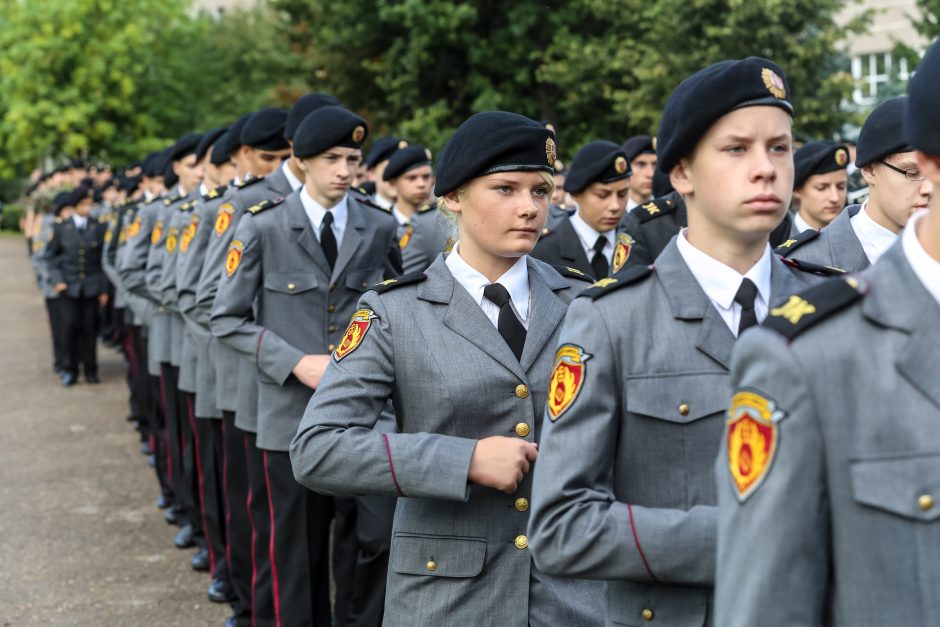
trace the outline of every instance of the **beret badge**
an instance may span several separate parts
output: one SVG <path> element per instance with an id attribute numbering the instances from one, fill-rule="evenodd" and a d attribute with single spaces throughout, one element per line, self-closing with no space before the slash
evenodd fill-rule
<path id="1" fill-rule="evenodd" d="M 835 153 L 834 157 L 836 164 L 842 167 L 846 166 L 849 158 L 846 149 L 838 149 Z"/>
<path id="2" fill-rule="evenodd" d="M 352 138 L 353 142 L 358 143 L 362 142 L 365 136 L 365 129 L 362 125 L 358 125 L 353 129 L 352 134 Z"/>
<path id="3" fill-rule="evenodd" d="M 626 159 L 622 156 L 617 156 L 614 162 L 614 167 L 615 171 L 619 174 L 624 174 L 627 170 L 627 164 Z"/>
<path id="4" fill-rule="evenodd" d="M 546 138 L 545 150 L 546 154 L 547 162 L 549 166 L 554 167 L 556 159 L 556 146 L 554 140 L 550 137 Z"/>
<path id="5" fill-rule="evenodd" d="M 403 139 L 398 142 L 398 148 L 401 149 L 408 147 L 409 143 L 405 140 Z"/>
<path id="6" fill-rule="evenodd" d="M 427 148 L 426 147 L 424 151 L 426 156 L 429 161 L 432 160 L 432 152 Z"/>
<path id="7" fill-rule="evenodd" d="M 785 84 L 782 78 L 769 68 L 763 68 L 761 74 L 764 85 L 773 96 L 779 99 L 785 99 L 787 94 Z"/>

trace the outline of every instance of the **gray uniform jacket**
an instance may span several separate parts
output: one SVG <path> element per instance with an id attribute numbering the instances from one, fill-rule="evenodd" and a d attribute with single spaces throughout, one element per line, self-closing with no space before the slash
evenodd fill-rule
<path id="1" fill-rule="evenodd" d="M 86 297 L 95 297 L 107 291 L 107 280 L 101 264 L 101 259 L 106 225 L 88 216 L 85 229 L 79 229 L 72 219 L 57 220 L 52 231 L 52 239 L 45 248 L 44 255 L 48 267 L 49 281 L 53 286 L 59 283 L 64 283 L 68 286 L 62 294 L 71 298 Z"/>
<path id="2" fill-rule="evenodd" d="M 559 339 L 561 347 L 571 347 L 567 361 L 580 370 L 551 394 L 561 411 L 553 421 L 549 405 L 534 476 L 533 509 L 528 531 L 536 564 L 551 574 L 607 580 L 607 624 L 642 625 L 651 618 L 665 626 L 713 625 L 712 590 L 714 579 L 717 506 L 713 466 L 730 396 L 729 370 L 735 338 L 683 260 L 673 240 L 659 256 L 654 271 L 641 280 L 597 297 L 582 296 L 572 303 Z M 792 270 L 776 257 L 772 259 L 771 306 L 783 301 L 789 295 L 819 278 Z M 620 281 L 637 270 L 612 276 Z"/>
<path id="3" fill-rule="evenodd" d="M 45 253 L 47 247 L 52 238 L 56 219 L 55 215 L 51 213 L 42 215 L 39 232 L 32 243 L 32 255 L 31 260 L 37 276 L 37 283 L 46 299 L 60 298 L 60 294 L 55 291 L 49 273 L 49 265 Z"/>
<path id="4" fill-rule="evenodd" d="M 443 252 L 449 252 L 456 239 L 454 226 L 436 207 L 415 214 L 411 220 L 412 232 L 406 246 L 401 247 L 404 273 L 423 272 Z"/>
<path id="5" fill-rule="evenodd" d="M 795 337 L 764 328 L 749 333 L 734 351 L 732 387 L 767 400 L 771 419 L 763 422 L 765 448 L 755 443 L 755 449 L 772 451 L 759 484 L 741 501 L 731 475 L 727 446 L 718 459 L 719 526 L 716 604 L 718 623 L 726 626 L 781 625 L 861 627 L 940 625 L 940 319 L 940 307 L 912 271 L 899 241 L 873 266 L 858 277 L 859 291 L 868 293 L 837 311 L 835 294 L 853 291 L 838 279 L 800 295 L 817 309 L 818 322 L 809 313 L 797 321 L 803 328 Z"/>
<path id="6" fill-rule="evenodd" d="M 115 263 L 116 256 L 119 240 L 121 217 L 127 211 L 122 205 L 115 208 L 107 214 L 107 221 L 102 253 L 102 268 L 108 280 L 114 287 L 114 308 L 126 308 L 126 292 L 121 286 Z"/>
<path id="7" fill-rule="evenodd" d="M 290 184 L 280 168 L 270 175 L 262 178 L 253 178 L 229 188 L 213 222 L 213 233 L 210 237 L 201 275 L 197 286 L 193 316 L 200 323 L 208 327 L 220 281 L 224 273 L 226 257 L 238 223 L 247 209 L 263 201 L 286 196 L 292 192 Z M 239 365 L 240 359 L 236 350 L 212 340 L 210 350 L 215 368 L 216 404 L 220 410 L 235 411 L 236 405 Z"/>
<path id="8" fill-rule="evenodd" d="M 239 250 L 240 261 L 234 271 L 223 273 L 211 319 L 212 332 L 220 341 L 254 363 L 258 369 L 260 380 L 257 443 L 261 449 L 287 451 L 312 391 L 293 376 L 292 370 L 305 354 L 330 354 L 339 343 L 361 295 L 369 286 L 401 273 L 400 253 L 396 235 L 397 221 L 388 213 L 347 196 L 347 223 L 332 273 L 301 201 L 298 189 L 277 205 L 255 213 L 248 212 L 238 224 L 230 251 Z M 230 374 L 237 380 L 237 369 Z"/>
<path id="9" fill-rule="evenodd" d="M 296 479 L 313 490 L 340 495 L 382 494 L 399 497 L 393 527 L 385 612 L 385 625 L 503 625 L 507 626 L 598 625 L 602 622 L 603 593 L 599 585 L 558 579 L 539 573 L 532 563 L 525 537 L 531 486 L 528 475 L 513 495 L 468 483 L 469 464 L 478 439 L 496 435 L 539 441 L 553 349 L 568 302 L 588 283 L 563 277 L 548 265 L 529 257 L 530 322 L 521 361 L 517 360 L 483 310 L 455 280 L 440 256 L 426 272 L 427 280 L 381 293 L 367 292 L 358 305 L 368 323 L 358 347 L 337 361 L 335 355 L 305 414 L 290 451 Z M 394 402 L 398 433 L 381 433 L 373 429 L 388 398 Z"/>
<path id="10" fill-rule="evenodd" d="M 221 418 L 221 412 L 216 405 L 215 369 L 210 350 L 212 338 L 207 319 L 203 321 L 196 316 L 199 312 L 195 302 L 198 284 L 206 257 L 217 211 L 225 199 L 226 185 L 212 190 L 198 200 L 189 215 L 189 221 L 184 225 L 180 238 L 177 268 L 177 291 L 178 307 L 192 341 L 195 359 L 194 386 L 196 395 L 194 412 L 197 417 Z"/>
<path id="11" fill-rule="evenodd" d="M 857 214 L 861 207 L 860 205 L 852 205 L 843 210 L 833 221 L 821 230 L 817 236 L 805 232 L 783 243 L 775 252 L 786 257 L 830 267 L 840 268 L 848 272 L 860 272 L 871 265 L 851 224 L 851 218 Z"/>

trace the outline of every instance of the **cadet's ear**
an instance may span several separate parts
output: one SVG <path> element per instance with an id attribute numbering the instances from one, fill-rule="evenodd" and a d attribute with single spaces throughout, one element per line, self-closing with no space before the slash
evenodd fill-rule
<path id="1" fill-rule="evenodd" d="M 694 187 L 689 174 L 690 161 L 685 158 L 680 160 L 678 164 L 674 166 L 669 175 L 671 184 L 675 190 L 684 196 L 694 192 Z"/>
<path id="2" fill-rule="evenodd" d="M 876 175 L 875 171 L 874 164 L 869 164 L 862 167 L 861 170 L 862 175 L 866 182 L 869 186 L 873 185 L 876 181 Z"/>
<path id="3" fill-rule="evenodd" d="M 443 196 L 442 199 L 448 211 L 455 214 L 462 212 L 459 189 L 448 193 Z"/>

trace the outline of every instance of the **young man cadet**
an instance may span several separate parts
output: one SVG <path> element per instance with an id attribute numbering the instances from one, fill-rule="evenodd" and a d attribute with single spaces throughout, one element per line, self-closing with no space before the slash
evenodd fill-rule
<path id="1" fill-rule="evenodd" d="M 254 362 L 260 377 L 257 446 L 263 450 L 271 517 L 271 570 L 273 577 L 276 619 L 278 625 L 331 624 L 328 550 L 332 499 L 306 490 L 295 481 L 287 451 L 309 399 L 342 336 L 345 324 L 355 311 L 360 294 L 372 284 L 400 273 L 400 254 L 396 236 L 397 222 L 388 214 L 347 194 L 361 155 L 361 145 L 367 133 L 366 121 L 344 108 L 332 106 L 316 110 L 301 123 L 293 138 L 293 152 L 305 171 L 305 186 L 283 198 L 253 206 L 239 223 L 231 242 L 211 319 L 212 332 L 221 341 Z"/>
<path id="2" fill-rule="evenodd" d="M 100 264 L 106 225 L 90 218 L 93 189 L 81 185 L 71 192 L 62 207 L 74 207 L 74 214 L 68 219 L 58 219 L 52 230 L 52 237 L 44 252 L 51 284 L 54 292 L 61 295 L 61 322 L 66 350 L 60 378 L 65 386 L 72 386 L 76 381 L 81 367 L 86 383 L 98 383 L 96 346 L 98 329 L 98 307 L 107 301 L 107 279 Z"/>
<path id="3" fill-rule="evenodd" d="M 849 157 L 848 149 L 845 145 L 829 141 L 810 141 L 795 152 L 795 170 L 793 204 L 796 210 L 793 216 L 793 226 L 790 234 L 794 237 L 807 230 L 819 231 L 832 222 L 844 209 L 847 195 L 847 166 Z"/>
<path id="4" fill-rule="evenodd" d="M 870 268 L 857 276 L 834 279 L 794 296 L 736 347 L 732 375 L 733 396 L 716 468 L 719 500 L 716 609 L 716 623 L 724 626 L 787 625 L 843 627 L 940 624 L 937 594 L 940 572 L 940 376 L 940 199 L 932 198 L 929 209 L 912 215 L 898 241 Z M 903 126 L 918 174 L 940 185 L 940 47 L 935 42 L 911 79 Z"/>
<path id="5" fill-rule="evenodd" d="M 388 160 L 383 170 L 382 179 L 393 187 L 396 199 L 390 210 L 399 225 L 398 234 L 400 247 L 403 251 L 408 245 L 413 229 L 410 223 L 422 209 L 427 210 L 432 191 L 434 180 L 431 151 L 422 146 L 410 145 L 396 151 Z"/>
<path id="6" fill-rule="evenodd" d="M 903 117 L 907 99 L 903 96 L 883 102 L 869 115 L 859 135 L 856 163 L 869 186 L 869 198 L 862 206 L 854 205 L 847 208 L 821 232 L 805 231 L 798 236 L 789 239 L 776 249 L 777 253 L 796 260 L 840 268 L 851 272 L 863 270 L 878 260 L 894 243 L 912 213 L 927 206 L 933 191 L 933 184 L 917 167 L 914 150 L 903 133 Z"/>
<path id="7" fill-rule="evenodd" d="M 254 445 L 256 417 L 250 412 L 236 413 L 237 401 L 242 394 L 254 393 L 257 384 L 255 378 L 243 379 L 244 360 L 226 346 L 213 340 L 206 369 L 211 369 L 215 404 L 223 416 L 223 455 L 226 461 L 225 486 L 231 518 L 228 533 L 230 540 L 226 556 L 236 597 L 234 622 L 240 626 L 252 623 L 268 624 L 275 619 L 271 572 L 267 552 L 269 518 L 262 463 Z M 290 113 L 281 109 L 265 108 L 238 121 L 219 142 L 223 153 L 232 155 L 236 165 L 236 182 L 228 189 L 211 222 L 205 255 L 192 307 L 192 317 L 209 333 L 211 311 L 224 268 L 228 245 L 245 210 L 261 201 L 289 193 L 294 188 L 286 167 L 290 152 L 289 142 L 284 137 Z"/>
<path id="8" fill-rule="evenodd" d="M 178 387 L 179 366 L 182 347 L 183 322 L 177 310 L 175 286 L 175 271 L 171 270 L 164 274 L 164 266 L 174 268 L 175 254 L 179 236 L 179 208 L 197 194 L 203 175 L 202 169 L 196 162 L 195 151 L 202 134 L 188 133 L 180 138 L 168 154 L 168 168 L 171 180 L 177 179 L 171 190 L 158 206 L 156 220 L 151 236 L 145 275 L 147 289 L 165 315 L 165 326 L 152 325 L 152 344 L 162 345 L 164 361 L 160 363 L 164 390 L 167 438 L 173 472 L 176 505 L 184 507 L 186 520 L 174 540 L 175 545 L 181 549 L 201 546 L 205 543 L 200 506 L 193 431 L 189 421 L 187 402 Z"/>
<path id="9" fill-rule="evenodd" d="M 630 169 L 625 151 L 613 142 L 600 140 L 589 143 L 580 149 L 573 161 L 565 183 L 565 191 L 575 199 L 578 207 L 574 216 L 562 218 L 554 227 L 544 229 L 542 237 L 533 249 L 532 256 L 551 264 L 575 269 L 595 279 L 603 279 L 622 268 L 629 252 L 630 241 L 626 234 L 616 234 L 625 210 L 629 189 Z"/>
<path id="10" fill-rule="evenodd" d="M 626 210 L 630 211 L 634 208 L 649 202 L 653 196 L 653 180 L 654 174 L 657 169 L 657 159 L 654 140 L 650 135 L 638 135 L 630 138 L 623 143 L 622 148 L 626 154 L 631 173 L 630 182 L 629 197 Z"/>
<path id="11" fill-rule="evenodd" d="M 659 162 L 687 203 L 689 223 L 659 256 L 654 267 L 630 268 L 599 282 L 572 301 L 560 336 L 534 479 L 528 542 L 537 566 L 553 575 L 608 580 L 607 622 L 634 625 L 653 620 L 668 625 L 713 625 L 712 594 L 714 575 L 716 504 L 714 464 L 729 397 L 729 369 L 735 338 L 814 277 L 793 270 L 771 252 L 767 239 L 788 209 L 793 177 L 790 89 L 779 67 L 763 58 L 719 62 L 689 77 L 676 88 L 665 106 L 659 138 Z"/>

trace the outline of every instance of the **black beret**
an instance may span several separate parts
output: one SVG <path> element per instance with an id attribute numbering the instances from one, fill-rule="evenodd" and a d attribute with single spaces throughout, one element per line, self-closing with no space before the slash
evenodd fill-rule
<path id="1" fill-rule="evenodd" d="M 339 106 L 327 106 L 317 110 L 307 116 L 295 132 L 293 150 L 296 157 L 302 159 L 314 157 L 334 147 L 360 148 L 368 133 L 368 126 L 365 120 L 346 108 Z"/>
<path id="2" fill-rule="evenodd" d="M 126 178 L 122 183 L 121 188 L 129 195 L 133 194 L 139 186 L 140 182 L 140 177 L 136 176 Z"/>
<path id="3" fill-rule="evenodd" d="M 660 198 L 669 194 L 675 191 L 672 185 L 669 175 L 657 169 L 654 171 L 652 193 L 654 198 Z"/>
<path id="4" fill-rule="evenodd" d="M 432 157 L 430 150 L 422 146 L 415 145 L 411 145 L 398 150 L 390 157 L 387 165 L 383 173 L 383 180 L 388 181 L 392 180 L 415 168 L 427 165 L 431 165 Z"/>
<path id="5" fill-rule="evenodd" d="M 657 149 L 659 169 L 667 173 L 684 157 L 688 156 L 714 123 L 726 114 L 738 109 L 751 106 L 777 106 L 792 115 L 793 109 L 790 99 L 790 91 L 783 71 L 771 61 L 758 57 L 749 57 L 743 60 L 728 60 L 717 63 L 697 72 L 683 81 L 672 93 L 666 104 L 661 121 Z"/>
<path id="6" fill-rule="evenodd" d="M 375 141 L 364 161 L 364 165 L 370 169 L 374 167 L 378 164 L 390 158 L 397 150 L 407 147 L 408 141 L 391 136 L 383 136 Z"/>
<path id="7" fill-rule="evenodd" d="M 589 143 L 582 147 L 575 156 L 568 171 L 564 185 L 564 191 L 571 193 L 577 193 L 595 182 L 608 183 L 628 178 L 631 174 L 627 153 L 613 141 L 598 140 Z"/>
<path id="8" fill-rule="evenodd" d="M 287 110 L 271 107 L 257 111 L 249 117 L 241 131 L 240 140 L 241 145 L 245 145 L 262 150 L 268 150 L 275 151 L 290 148 L 284 136 L 284 131 L 288 114 Z"/>
<path id="9" fill-rule="evenodd" d="M 647 153 L 651 153 L 655 154 L 655 147 L 653 139 L 650 135 L 636 135 L 628 139 L 622 144 L 622 148 L 626 154 L 628 161 L 632 163 L 633 160 L 641 154 Z"/>
<path id="10" fill-rule="evenodd" d="M 444 147 L 438 159 L 437 175 L 434 193 L 439 197 L 458 189 L 469 180 L 488 174 L 501 171 L 542 171 L 552 174 L 556 156 L 555 133 L 537 122 L 519 114 L 501 111 L 489 111 L 475 114 L 462 123 Z"/>
<path id="11" fill-rule="evenodd" d="M 66 206 L 76 206 L 86 198 L 93 196 L 95 190 L 91 187 L 86 185 L 80 185 L 71 191 Z"/>
<path id="12" fill-rule="evenodd" d="M 196 133 L 187 133 L 179 138 L 175 144 L 170 149 L 167 155 L 168 161 L 179 161 L 191 154 L 195 154 L 198 145 L 203 135 Z"/>
<path id="13" fill-rule="evenodd" d="M 935 42 L 923 59 L 909 85 L 909 96 L 904 117 L 904 135 L 913 147 L 932 156 L 940 156 L 940 90 L 937 86 L 937 79 L 940 75 L 940 44 Z"/>
<path id="14" fill-rule="evenodd" d="M 71 206 L 75 206 L 70 203 L 71 199 L 71 192 L 64 191 L 57 193 L 53 200 L 53 204 L 54 210 L 57 215 L 65 208 Z"/>
<path id="15" fill-rule="evenodd" d="M 223 127 L 209 131 L 204 134 L 196 148 L 196 158 L 197 162 L 201 162 L 205 157 L 211 147 L 216 143 L 219 138 L 227 132 L 227 128 Z"/>
<path id="16" fill-rule="evenodd" d="M 800 189 L 810 176 L 832 172 L 845 169 L 849 162 L 849 154 L 848 149 L 845 145 L 830 141 L 810 141 L 796 151 L 794 158 L 795 166 L 794 189 Z"/>
<path id="17" fill-rule="evenodd" d="M 855 163 L 858 168 L 877 162 L 892 154 L 907 152 L 914 150 L 904 137 L 903 121 L 907 100 L 907 96 L 900 96 L 886 101 L 876 107 L 867 118 L 859 134 Z"/>
<path id="18" fill-rule="evenodd" d="M 214 150 L 210 161 L 215 165 L 222 165 L 228 161 L 233 153 L 234 153 L 242 146 L 241 135 L 243 128 L 252 114 L 248 113 L 238 119 L 218 141 L 216 145 L 219 150 Z"/>
<path id="19" fill-rule="evenodd" d="M 340 101 L 332 95 L 324 93 L 311 93 L 303 96 L 296 101 L 288 114 L 284 130 L 284 138 L 287 140 L 292 140 L 295 133 L 300 124 L 309 114 L 318 109 L 328 106 L 341 106 Z"/>
<path id="20" fill-rule="evenodd" d="M 166 189 L 169 189 L 176 185 L 178 178 L 173 169 L 173 162 L 171 158 L 171 151 L 173 147 L 164 152 L 163 182 Z"/>
<path id="21" fill-rule="evenodd" d="M 162 176 L 164 166 L 163 157 L 161 152 L 152 152 L 145 157 L 141 169 L 141 175 L 149 178 L 153 177 Z"/>

